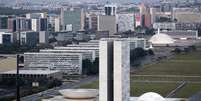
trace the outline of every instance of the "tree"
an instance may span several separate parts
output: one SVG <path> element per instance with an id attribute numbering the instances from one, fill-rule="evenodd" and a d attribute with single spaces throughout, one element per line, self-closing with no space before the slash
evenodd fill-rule
<path id="1" fill-rule="evenodd" d="M 149 49 L 148 52 L 149 55 L 155 55 L 153 51 L 154 50 Z"/>
<path id="2" fill-rule="evenodd" d="M 145 33 L 147 35 L 154 35 L 155 34 L 155 30 L 152 28 L 146 28 Z"/>
<path id="3" fill-rule="evenodd" d="M 92 62 L 88 59 L 83 60 L 82 66 L 83 74 L 88 75 L 93 75 L 98 74 L 99 70 L 99 58 L 96 58 L 95 61 Z"/>
<path id="4" fill-rule="evenodd" d="M 84 71 L 82 71 L 84 75 L 88 75 L 90 73 L 89 69 L 92 68 L 92 62 L 88 59 L 86 59 L 82 61 L 82 70 Z"/>
<path id="5" fill-rule="evenodd" d="M 91 70 L 91 74 L 93 74 L 94 75 L 99 73 L 99 58 L 96 58 L 94 62 L 93 63 L 92 69 Z"/>
<path id="6" fill-rule="evenodd" d="M 141 59 L 143 59 L 147 54 L 147 52 L 142 48 L 137 48 L 130 51 L 130 61 L 131 65 L 137 67 L 141 65 Z"/>
<path id="7" fill-rule="evenodd" d="M 198 30 L 198 36 L 201 36 L 201 27 L 199 27 Z"/>
<path id="8" fill-rule="evenodd" d="M 181 52 L 181 49 L 177 48 L 175 48 L 174 52 L 178 54 L 182 53 Z"/>
<path id="9" fill-rule="evenodd" d="M 138 59 L 145 57 L 147 54 L 147 52 L 142 48 L 135 48 L 135 49 L 130 51 L 130 61 L 133 62 Z"/>

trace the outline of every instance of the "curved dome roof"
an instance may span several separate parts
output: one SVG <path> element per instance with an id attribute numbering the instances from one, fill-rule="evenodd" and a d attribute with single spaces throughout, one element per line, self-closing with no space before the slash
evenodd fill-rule
<path id="1" fill-rule="evenodd" d="M 94 89 L 62 89 L 64 90 L 59 90 L 59 91 L 65 98 L 76 99 L 85 99 L 96 98 L 98 95 L 98 90 Z"/>
<path id="2" fill-rule="evenodd" d="M 146 93 L 140 96 L 137 101 L 166 101 L 162 96 L 156 93 L 152 92 L 147 92 L 149 93 Z"/>
<path id="3" fill-rule="evenodd" d="M 159 33 L 161 34 L 156 34 L 151 37 L 149 41 L 150 42 L 153 44 L 173 44 L 175 40 L 168 35 L 163 33 Z"/>

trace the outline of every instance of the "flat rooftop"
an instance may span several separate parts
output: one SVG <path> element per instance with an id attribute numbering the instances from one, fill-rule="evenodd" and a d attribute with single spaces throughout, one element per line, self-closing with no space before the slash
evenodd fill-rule
<path id="1" fill-rule="evenodd" d="M 45 75 L 61 72 L 57 70 L 19 70 L 19 74 L 23 74 L 28 75 L 32 74 L 33 75 Z M 12 71 L 2 72 L 0 74 L 16 74 L 17 72 L 17 70 L 10 70 Z"/>
<path id="2" fill-rule="evenodd" d="M 43 99 L 42 101 L 66 101 L 66 99 L 63 96 L 55 96 L 54 98 L 50 98 L 50 99 Z M 185 101 L 186 99 L 182 99 L 182 98 L 165 98 L 165 101 Z M 138 97 L 130 97 L 130 101 L 137 101 Z M 75 99 L 76 101 L 84 101 L 79 99 Z M 98 97 L 97 100 L 95 99 L 93 101 L 98 101 Z M 92 101 L 92 100 L 86 100 L 86 101 Z M 84 100 L 85 101 L 85 100 Z"/>

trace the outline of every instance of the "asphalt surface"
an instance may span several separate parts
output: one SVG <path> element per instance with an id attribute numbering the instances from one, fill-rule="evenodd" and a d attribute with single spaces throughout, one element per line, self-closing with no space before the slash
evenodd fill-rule
<path id="1" fill-rule="evenodd" d="M 92 77 L 88 77 L 78 81 L 79 82 L 71 82 L 65 83 L 59 87 L 54 88 L 50 89 L 47 90 L 39 93 L 24 97 L 19 100 L 23 101 L 37 101 L 41 99 L 42 98 L 53 97 L 59 94 L 58 90 L 65 89 L 72 89 L 80 87 L 81 85 L 90 83 L 94 81 L 98 80 L 98 76 L 94 76 Z"/>

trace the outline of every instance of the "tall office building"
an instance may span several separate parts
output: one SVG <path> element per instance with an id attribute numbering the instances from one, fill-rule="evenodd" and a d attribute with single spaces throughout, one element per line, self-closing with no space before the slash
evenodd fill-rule
<path id="1" fill-rule="evenodd" d="M 142 4 L 139 5 L 140 12 L 141 22 L 141 26 L 148 27 L 152 26 L 151 25 L 151 16 L 149 8 L 150 10 L 150 8 L 146 6 L 146 5 L 142 3 Z"/>
<path id="2" fill-rule="evenodd" d="M 40 31 L 48 31 L 48 22 L 47 18 L 40 18 Z"/>
<path id="3" fill-rule="evenodd" d="M 100 15 L 98 17 L 98 28 L 97 26 L 98 31 L 109 31 L 109 35 L 111 36 L 115 34 L 116 32 L 117 34 L 117 30 L 116 17 L 114 16 Z"/>
<path id="4" fill-rule="evenodd" d="M 38 19 L 32 19 L 31 23 L 32 25 L 32 30 L 35 31 L 47 31 L 48 29 L 48 23 L 47 18 L 42 18 Z"/>
<path id="5" fill-rule="evenodd" d="M 122 32 L 129 31 L 129 30 L 134 31 L 135 26 L 134 15 L 133 13 L 121 13 L 123 14 L 118 14 L 118 22 L 117 20 L 118 24 L 118 32 Z"/>
<path id="6" fill-rule="evenodd" d="M 17 17 L 16 20 L 16 30 L 19 31 L 19 30 L 22 31 L 26 31 L 31 30 L 32 26 L 31 27 L 32 23 L 31 25 L 32 22 L 31 19 L 29 19 L 22 17 Z"/>
<path id="7" fill-rule="evenodd" d="M 56 32 L 60 32 L 61 28 L 60 25 L 61 27 L 61 21 L 59 17 L 55 18 L 54 31 Z"/>
<path id="8" fill-rule="evenodd" d="M 32 19 L 32 30 L 35 31 L 39 31 L 40 27 L 40 25 L 39 27 L 40 23 L 39 19 Z"/>
<path id="9" fill-rule="evenodd" d="M 62 30 L 67 31 L 75 31 L 73 32 L 77 31 L 85 29 L 84 28 L 84 13 L 82 9 L 74 9 L 66 10 L 62 9 L 61 12 L 61 18 Z"/>
<path id="10" fill-rule="evenodd" d="M 129 44 L 127 40 L 117 39 L 103 39 L 100 41 L 99 50 L 99 57 L 100 61 L 99 68 L 100 66 L 99 79 L 99 101 L 129 101 L 130 93 L 130 79 L 129 81 L 130 75 L 130 53 Z"/>
<path id="11" fill-rule="evenodd" d="M 8 31 L 11 32 L 15 32 L 16 30 L 16 19 L 14 18 L 8 18 Z"/>
<path id="12" fill-rule="evenodd" d="M 115 16 L 116 14 L 117 6 L 114 4 L 107 3 L 104 8 L 105 12 L 105 15 L 111 16 L 111 15 Z"/>

